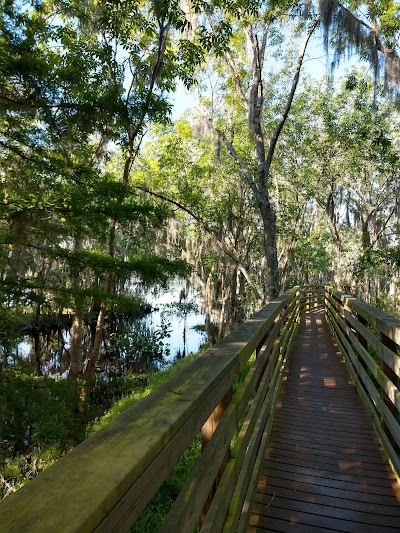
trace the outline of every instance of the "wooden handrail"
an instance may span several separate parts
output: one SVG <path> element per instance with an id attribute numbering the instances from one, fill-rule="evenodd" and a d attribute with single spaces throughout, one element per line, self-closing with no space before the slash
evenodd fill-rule
<path id="1" fill-rule="evenodd" d="M 325 285 L 312 285 L 310 286 L 301 286 L 301 305 L 300 309 L 301 313 L 307 313 L 321 309 L 325 307 L 324 295 L 325 295 Z"/>
<path id="2" fill-rule="evenodd" d="M 297 287 L 272 302 L 162 386 L 123 413 L 108 425 L 64 456 L 52 466 L 0 504 L 1 531 L 58 532 L 127 531 L 156 492 L 213 411 L 231 389 L 252 354 L 259 350 L 261 342 L 265 343 L 243 384 L 236 392 L 212 438 L 206 447 L 196 468 L 204 474 L 195 483 L 196 505 L 185 494 L 190 494 L 190 487 L 186 486 L 166 522 L 173 520 L 177 512 L 183 521 L 180 531 L 191 531 L 190 525 L 196 522 L 238 423 L 255 393 L 255 397 L 231 455 L 221 483 L 228 482 L 232 494 L 235 488 L 231 472 L 241 474 L 243 464 L 253 473 L 251 461 L 256 463 L 261 444 L 265 444 L 265 430 L 272 418 L 276 391 L 282 376 L 283 366 L 299 316 L 300 292 Z M 247 496 L 249 479 L 242 479 L 239 492 L 233 495 L 241 501 Z M 205 530 L 217 531 L 210 526 L 213 514 L 213 505 L 204 524 Z M 225 498 L 224 505 L 228 514 L 229 502 Z M 221 442 L 223 453 L 219 453 Z"/>
<path id="3" fill-rule="evenodd" d="M 0 504 L 1 532 L 78 532 L 128 531 L 217 406 L 225 399 L 224 411 L 193 471 L 171 509 L 159 532 L 172 532 L 179 523 L 179 533 L 192 532 L 217 477 L 218 486 L 202 525 L 202 532 L 246 531 L 262 460 L 271 430 L 275 406 L 289 349 L 301 312 L 309 312 L 325 307 L 327 318 L 358 390 L 370 414 L 377 433 L 395 472 L 400 475 L 398 451 L 400 444 L 399 410 L 400 400 L 398 381 L 400 374 L 400 321 L 328 286 L 293 288 L 271 303 L 150 395 L 134 405 L 97 433 L 78 446 L 28 484 Z M 233 396 L 227 396 L 253 354 L 257 355 L 242 383 L 236 386 Z M 237 437 L 232 447 L 232 437 L 236 432 Z"/>
<path id="4" fill-rule="evenodd" d="M 345 359 L 359 394 L 372 419 L 375 430 L 395 473 L 400 477 L 400 393 L 399 389 L 400 367 L 400 320 L 364 302 L 327 286 L 325 291 L 326 315 L 337 342 Z"/>

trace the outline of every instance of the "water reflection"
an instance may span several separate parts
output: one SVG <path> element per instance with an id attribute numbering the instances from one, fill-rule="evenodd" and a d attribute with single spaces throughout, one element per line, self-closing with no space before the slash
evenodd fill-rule
<path id="1" fill-rule="evenodd" d="M 152 311 L 140 319 L 116 318 L 113 322 L 106 320 L 101 350 L 95 373 L 97 378 L 105 381 L 134 372 L 141 372 L 166 366 L 176 359 L 185 357 L 188 353 L 197 352 L 206 341 L 204 329 L 205 318 L 201 310 L 201 301 L 194 289 L 183 285 L 174 284 L 171 288 L 155 295 L 148 291 L 144 298 Z M 56 330 L 41 336 L 41 370 L 43 374 L 66 378 L 70 364 L 71 342 L 70 328 L 63 325 Z M 28 334 L 23 341 L 16 344 L 10 352 L 7 361 L 10 366 L 25 361 L 28 365 L 35 360 L 34 339 Z M 90 333 L 87 323 L 82 338 L 82 363 L 90 355 Z"/>
<path id="2" fill-rule="evenodd" d="M 206 337 L 204 329 L 205 316 L 201 311 L 201 302 L 193 289 L 179 285 L 175 285 L 165 292 L 155 297 L 147 300 L 155 310 L 142 320 L 149 328 L 157 330 L 161 328 L 163 323 L 168 323 L 168 334 L 163 340 L 164 348 L 164 359 L 167 363 L 172 361 L 177 358 L 183 358 L 189 353 L 196 353 L 206 341 Z"/>

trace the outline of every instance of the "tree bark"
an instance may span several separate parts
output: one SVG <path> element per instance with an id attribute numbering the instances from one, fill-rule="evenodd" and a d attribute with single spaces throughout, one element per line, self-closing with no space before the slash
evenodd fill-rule
<path id="1" fill-rule="evenodd" d="M 105 305 L 102 301 L 100 308 L 97 320 L 96 327 L 96 331 L 93 348 L 92 348 L 88 362 L 85 369 L 84 377 L 85 383 L 90 381 L 94 378 L 95 369 L 99 356 L 102 337 L 102 333 L 104 321 L 105 313 Z"/>
<path id="2" fill-rule="evenodd" d="M 271 166 L 279 138 L 289 114 L 297 87 L 306 50 L 311 36 L 319 23 L 319 17 L 317 17 L 312 24 L 306 34 L 298 59 L 292 83 L 283 112 L 269 141 L 268 150 L 266 148 L 262 124 L 264 103 L 262 69 L 263 71 L 268 24 L 264 29 L 261 39 L 258 39 L 253 27 L 246 28 L 246 35 L 252 80 L 247 109 L 251 137 L 253 137 L 258 169 L 257 176 L 255 177 L 222 131 L 214 126 L 215 130 L 223 141 L 228 151 L 238 165 L 242 175 L 246 181 L 252 192 L 262 220 L 263 228 L 263 241 L 266 266 L 266 284 L 264 292 L 264 302 L 268 302 L 278 296 L 280 288 L 280 280 L 277 247 L 277 238 L 276 215 L 270 201 L 269 190 L 269 182 Z M 243 92 L 237 76 L 237 70 L 230 55 L 226 62 L 230 67 L 239 95 L 243 102 Z"/>
<path id="3" fill-rule="evenodd" d="M 41 346 L 40 340 L 39 321 L 39 317 L 41 313 L 40 305 L 38 303 L 35 310 L 35 315 L 34 324 L 35 330 L 33 335 L 34 343 L 34 352 L 36 369 L 36 373 L 39 377 L 43 375 L 42 367 Z"/>
<path id="4" fill-rule="evenodd" d="M 79 299 L 75 299 L 74 308 L 75 313 L 72 326 L 71 339 L 71 352 L 70 356 L 71 358 L 69 371 L 68 373 L 67 380 L 71 380 L 78 379 L 82 364 L 82 355 L 83 347 L 82 349 L 83 331 L 82 306 Z M 80 285 L 80 273 L 75 266 L 72 271 L 72 285 L 75 290 L 79 289 Z M 82 238 L 76 237 L 73 250 L 78 251 L 82 249 Z"/>
<path id="5" fill-rule="evenodd" d="M 264 251 L 266 263 L 266 278 L 265 299 L 267 303 L 279 295 L 280 281 L 278 261 L 276 236 L 277 232 L 276 225 L 276 215 L 268 199 L 266 199 L 260 207 L 263 224 L 263 233 Z"/>
<path id="6" fill-rule="evenodd" d="M 106 305 L 104 301 L 101 301 L 96 324 L 95 333 L 89 359 L 85 368 L 84 377 L 85 384 L 81 392 L 81 399 L 86 400 L 92 388 L 96 365 L 99 358 L 102 338 L 103 336 L 103 328 L 106 311 Z M 115 258 L 115 242 L 116 224 L 115 220 L 109 220 L 109 254 L 111 258 Z M 114 286 L 114 277 L 112 272 L 109 272 L 107 282 L 107 293 L 113 292 Z"/>
<path id="7" fill-rule="evenodd" d="M 81 317 L 79 314 L 75 314 L 73 321 L 72 329 L 71 344 L 71 360 L 67 380 L 73 380 L 78 379 L 81 367 L 82 361 L 82 350 L 83 328 L 83 322 Z"/>

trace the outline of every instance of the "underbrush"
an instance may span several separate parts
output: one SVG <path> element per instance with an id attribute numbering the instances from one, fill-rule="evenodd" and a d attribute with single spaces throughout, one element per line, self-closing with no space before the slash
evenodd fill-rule
<path id="1" fill-rule="evenodd" d="M 0 500 L 13 493 L 79 443 L 103 427 L 136 402 L 149 394 L 156 388 L 194 360 L 199 354 L 194 354 L 180 360 L 166 369 L 147 374 L 137 374 L 128 377 L 125 388 L 112 391 L 108 390 L 105 397 L 101 393 L 105 385 L 95 386 L 92 401 L 84 403 L 80 400 L 79 392 L 84 382 L 76 381 L 56 380 L 50 377 L 33 376 L 18 370 L 4 369 L 0 386 Z M 122 394 L 132 391 L 112 404 L 115 393 L 121 394 L 122 389 Z"/>
<path id="2" fill-rule="evenodd" d="M 184 453 L 170 474 L 136 521 L 131 529 L 131 533 L 153 533 L 158 530 L 180 492 L 186 480 L 191 473 L 201 453 L 201 438 L 199 433 L 189 447 Z"/>

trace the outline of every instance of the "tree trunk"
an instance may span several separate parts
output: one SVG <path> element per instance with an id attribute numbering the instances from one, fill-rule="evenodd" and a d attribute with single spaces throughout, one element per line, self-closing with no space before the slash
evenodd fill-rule
<path id="1" fill-rule="evenodd" d="M 90 355 L 84 374 L 84 378 L 85 384 L 81 392 L 81 399 L 86 400 L 92 387 L 96 365 L 99 358 L 101 343 L 103 335 L 103 329 L 106 310 L 106 306 L 105 302 L 101 302 L 97 319 L 93 341 L 93 345 L 91 349 Z M 111 258 L 115 258 L 115 247 L 116 225 L 115 220 L 109 220 L 109 254 Z M 112 294 L 114 287 L 114 277 L 112 272 L 108 273 L 107 288 L 107 292 Z"/>
<path id="2" fill-rule="evenodd" d="M 72 326 L 71 345 L 71 357 L 70 366 L 67 378 L 67 380 L 71 380 L 78 379 L 82 363 L 82 351 L 83 329 L 82 310 L 82 306 L 76 298 L 75 303 L 75 313 Z M 72 284 L 74 289 L 77 290 L 80 286 L 80 273 L 75 266 L 72 271 Z M 82 249 L 82 238 L 76 237 L 73 250 L 78 251 Z"/>
<path id="3" fill-rule="evenodd" d="M 266 302 L 271 301 L 279 295 L 279 286 L 280 284 L 276 236 L 277 232 L 276 223 L 276 215 L 269 201 L 265 200 L 260 208 L 263 222 L 263 233 L 264 249 L 266 264 L 266 287 L 265 294 Z"/>
<path id="4" fill-rule="evenodd" d="M 85 370 L 84 377 L 85 382 L 91 381 L 93 379 L 96 365 L 99 357 L 101 344 L 103 327 L 105 314 L 105 306 L 103 302 L 100 306 L 100 310 L 98 316 L 96 326 L 96 332 L 94 340 L 94 344 Z"/>
<path id="5" fill-rule="evenodd" d="M 236 265 L 231 265 L 231 271 L 230 275 L 231 279 L 231 285 L 230 289 L 231 291 L 229 305 L 229 312 L 227 318 L 227 326 L 226 330 L 227 334 L 233 331 L 236 323 L 239 312 L 237 298 L 238 274 L 238 270 Z"/>
<path id="6" fill-rule="evenodd" d="M 81 390 L 80 397 L 82 401 L 86 401 L 88 399 L 90 392 L 92 388 L 96 365 L 99 357 L 105 313 L 105 307 L 104 303 L 101 303 L 96 325 L 96 331 L 94 339 L 94 344 L 91 350 L 89 359 L 86 366 L 84 374 L 84 379 L 85 383 Z"/>
<path id="7" fill-rule="evenodd" d="M 268 302 L 278 296 L 280 287 L 277 244 L 276 214 L 270 202 L 269 193 L 270 170 L 278 141 L 289 114 L 297 87 L 306 50 L 311 36 L 318 25 L 319 17 L 316 18 L 306 32 L 305 38 L 299 54 L 297 63 L 292 82 L 284 108 L 277 124 L 269 140 L 268 148 L 266 150 L 263 128 L 264 94 L 263 73 L 269 24 L 264 25 L 260 36 L 257 32 L 259 28 L 251 25 L 245 28 L 248 56 L 250 60 L 251 86 L 248 99 L 246 98 L 244 84 L 238 75 L 238 71 L 231 56 L 227 54 L 226 61 L 232 72 L 232 76 L 239 96 L 248 112 L 250 135 L 253 140 L 258 169 L 256 178 L 252 171 L 239 155 L 232 143 L 219 128 L 215 128 L 218 134 L 225 144 L 230 154 L 239 166 L 241 173 L 251 190 L 260 213 L 263 225 L 263 240 L 266 268 L 266 285 L 264 293 L 264 301 Z"/>
<path id="8" fill-rule="evenodd" d="M 361 217 L 361 230 L 362 234 L 361 239 L 362 249 L 364 253 L 367 252 L 370 247 L 371 241 L 370 233 L 369 231 L 368 224 L 368 220 L 369 219 L 365 220 Z"/>
<path id="9" fill-rule="evenodd" d="M 82 350 L 83 328 L 83 322 L 81 317 L 77 313 L 74 317 L 72 328 L 71 351 L 71 359 L 70 366 L 67 379 L 70 380 L 78 379 L 81 366 L 82 362 Z"/>
<path id="10" fill-rule="evenodd" d="M 42 368 L 41 353 L 40 334 L 39 327 L 40 305 L 37 305 L 35 311 L 35 318 L 34 323 L 35 331 L 33 335 L 34 343 L 34 351 L 36 370 L 36 374 L 41 377 L 43 374 Z"/>

